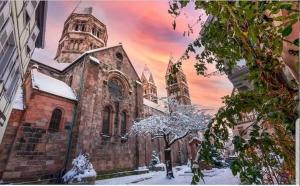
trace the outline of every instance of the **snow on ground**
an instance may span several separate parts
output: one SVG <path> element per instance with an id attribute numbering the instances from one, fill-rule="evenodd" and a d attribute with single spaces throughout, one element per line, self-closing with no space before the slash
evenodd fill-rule
<path id="1" fill-rule="evenodd" d="M 96 181 L 96 185 L 125 185 L 129 184 L 144 185 L 190 185 L 193 175 L 189 167 L 185 165 L 186 166 L 178 166 L 174 168 L 174 174 L 175 178 L 170 180 L 166 178 L 165 171 L 154 172 L 150 172 L 145 174 L 128 176 L 116 178 L 100 180 Z M 204 172 L 205 177 L 204 178 L 205 183 L 201 182 L 198 184 L 209 184 L 211 185 L 216 184 L 220 185 L 229 184 L 239 184 L 239 178 L 233 176 L 229 168 L 222 169 L 218 169 L 206 170 Z"/>

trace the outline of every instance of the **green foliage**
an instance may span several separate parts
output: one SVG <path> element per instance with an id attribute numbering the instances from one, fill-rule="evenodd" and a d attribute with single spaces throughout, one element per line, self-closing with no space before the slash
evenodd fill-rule
<path id="1" fill-rule="evenodd" d="M 224 148 L 224 144 L 228 139 L 228 128 L 233 129 L 245 115 L 255 113 L 255 117 L 249 128 L 242 132 L 249 135 L 249 140 L 237 136 L 232 140 L 238 157 L 232 164 L 231 169 L 234 175 L 239 174 L 242 183 L 251 184 L 268 184 L 295 183 L 295 122 L 297 118 L 297 93 L 298 87 L 284 81 L 282 68 L 284 63 L 281 57 L 283 49 L 283 43 L 284 37 L 289 36 L 293 31 L 292 26 L 299 18 L 299 2 L 259 1 L 192 1 L 196 9 L 203 9 L 207 15 L 213 16 L 212 21 L 205 25 L 199 37 L 188 46 L 184 54 L 176 64 L 180 66 L 182 62 L 194 54 L 196 61 L 195 67 L 198 75 L 205 75 L 207 69 L 206 65 L 214 63 L 218 71 L 230 74 L 235 67 L 238 60 L 245 59 L 249 73 L 245 78 L 252 82 L 253 89 L 223 97 L 224 106 L 220 108 L 205 134 L 205 140 L 199 148 L 200 158 L 213 165 L 213 157 L 218 149 Z M 175 18 L 180 15 L 180 10 L 188 5 L 187 1 L 171 1 L 169 13 Z M 198 172 L 193 179 L 193 183 L 197 183 L 200 177 Z M 299 38 L 292 42 L 295 46 L 299 46 Z M 277 14 L 281 11 L 286 11 L 288 15 Z M 283 21 L 278 25 L 274 26 L 274 21 Z M 282 176 L 284 172 L 288 172 L 289 176 Z M 174 65 L 174 69 L 179 68 Z M 272 133 L 267 129 L 272 129 Z"/>
<path id="2" fill-rule="evenodd" d="M 300 45 L 299 38 L 293 41 L 293 43 L 297 46 L 299 47 Z"/>
<path id="3" fill-rule="evenodd" d="M 286 37 L 286 36 L 290 35 L 290 34 L 292 31 L 292 25 L 288 25 L 287 27 L 282 30 L 282 36 Z"/>

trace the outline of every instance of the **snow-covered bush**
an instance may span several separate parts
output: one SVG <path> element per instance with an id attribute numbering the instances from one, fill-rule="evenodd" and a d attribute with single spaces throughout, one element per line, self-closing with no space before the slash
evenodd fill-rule
<path id="1" fill-rule="evenodd" d="M 66 183 L 68 183 L 81 182 L 83 178 L 92 177 L 96 177 L 96 171 L 94 170 L 92 165 L 90 161 L 89 160 L 89 155 L 86 153 L 81 153 L 78 157 L 73 160 L 72 165 L 73 165 L 72 169 L 67 172 L 63 177 L 63 181 Z"/>
<path id="2" fill-rule="evenodd" d="M 158 164 L 160 164 L 160 161 L 158 153 L 156 151 L 152 151 L 152 153 L 150 163 L 150 167 L 152 167 Z"/>

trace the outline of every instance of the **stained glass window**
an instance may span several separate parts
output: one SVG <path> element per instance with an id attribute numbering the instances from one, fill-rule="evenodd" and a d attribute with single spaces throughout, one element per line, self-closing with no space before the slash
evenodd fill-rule
<path id="1" fill-rule="evenodd" d="M 108 84 L 109 92 L 110 94 L 114 99 L 121 100 L 123 96 L 123 91 L 121 83 L 117 80 L 115 79 L 113 79 L 109 81 Z"/>

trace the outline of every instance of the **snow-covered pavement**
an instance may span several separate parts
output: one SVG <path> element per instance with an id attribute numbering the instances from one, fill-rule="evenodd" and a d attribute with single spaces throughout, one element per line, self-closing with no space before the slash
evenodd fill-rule
<path id="1" fill-rule="evenodd" d="M 125 185 L 129 184 L 144 185 L 190 185 L 193 175 L 190 170 L 189 166 L 179 166 L 174 168 L 174 173 L 175 179 L 167 179 L 164 171 L 154 172 L 150 172 L 145 174 L 128 176 L 116 178 L 100 180 L 96 181 L 96 185 Z M 218 169 L 206 170 L 204 172 L 205 177 L 204 178 L 205 183 L 201 182 L 198 184 L 216 184 L 220 185 L 224 184 L 239 184 L 239 178 L 233 176 L 229 168 L 222 169 Z"/>

